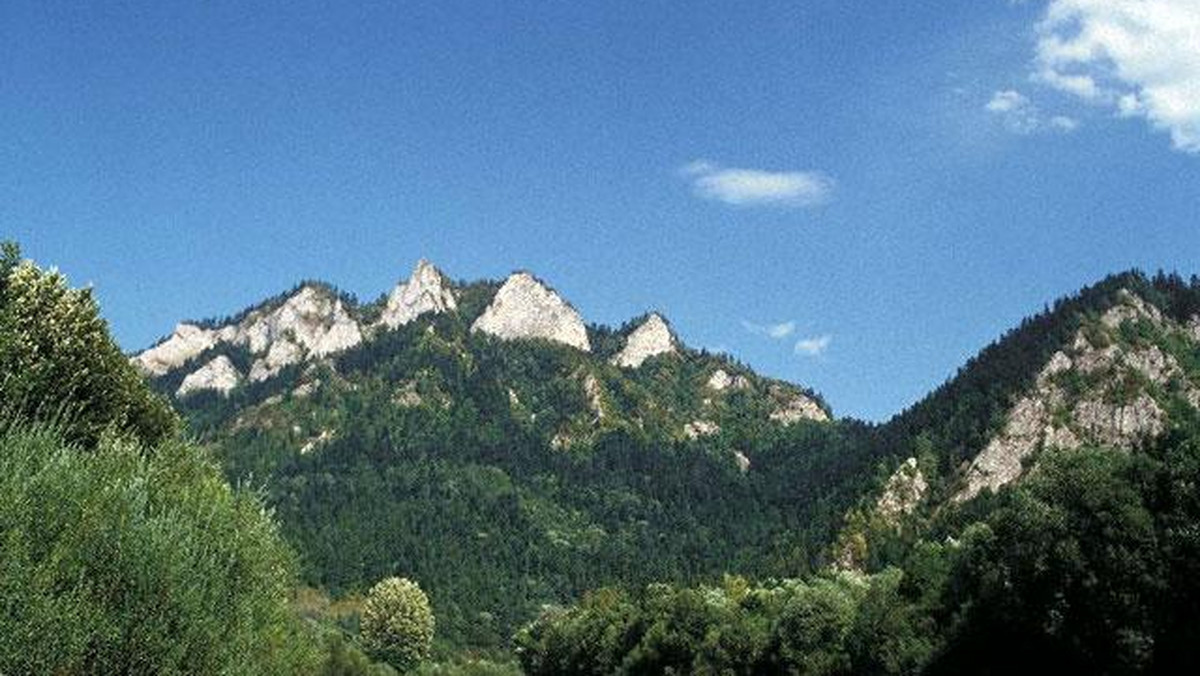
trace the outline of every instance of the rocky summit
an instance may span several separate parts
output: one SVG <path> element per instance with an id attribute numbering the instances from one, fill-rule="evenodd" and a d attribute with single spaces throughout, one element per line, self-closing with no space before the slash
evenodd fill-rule
<path id="1" fill-rule="evenodd" d="M 363 335 L 359 325 L 341 298 L 327 288 L 306 284 L 280 301 L 267 304 L 244 314 L 240 319 L 213 326 L 180 323 L 169 338 L 133 357 L 133 363 L 150 376 L 163 376 L 221 345 L 244 348 L 254 357 L 247 375 L 251 381 L 261 381 L 275 375 L 284 367 L 308 357 L 323 357 L 362 343 Z M 200 376 L 184 392 L 210 388 L 225 393 L 233 388 L 228 377 L 212 380 Z M 218 369 L 223 375 L 236 374 L 239 382 L 243 375 L 231 361 Z M 214 364 L 211 360 L 191 375 L 198 375 Z"/>
<path id="2" fill-rule="evenodd" d="M 664 319 L 659 314 L 653 313 L 644 321 L 627 337 L 625 347 L 610 361 L 619 366 L 629 368 L 637 368 L 647 359 L 654 356 L 671 353 L 676 351 L 674 336 Z"/>
<path id="3" fill-rule="evenodd" d="M 425 259 L 420 259 L 407 282 L 400 284 L 390 293 L 378 323 L 389 328 L 395 328 L 409 323 L 426 313 L 443 313 L 456 311 L 457 307 L 455 296 L 440 271 Z"/>
<path id="4" fill-rule="evenodd" d="M 585 325 L 579 313 L 554 292 L 526 271 L 510 275 L 483 314 L 472 324 L 472 331 L 485 333 L 505 340 L 524 339 L 542 339 L 567 345 L 585 352 L 591 351 L 590 344 Z"/>

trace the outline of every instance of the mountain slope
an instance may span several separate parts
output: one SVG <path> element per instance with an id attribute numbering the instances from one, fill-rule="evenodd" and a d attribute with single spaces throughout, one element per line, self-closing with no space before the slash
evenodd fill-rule
<path id="1" fill-rule="evenodd" d="M 878 456 L 890 456 L 894 473 L 870 492 L 850 517 L 835 554 L 844 565 L 883 564 L 889 557 L 871 549 L 883 549 L 901 526 L 917 527 L 910 539 L 931 519 L 949 518 L 943 509 L 997 490 L 1028 474 L 1042 451 L 1097 446 L 1136 450 L 1200 416 L 1200 281 L 1159 274 L 1153 278 L 1134 272 L 1112 276 L 1030 319 L 985 350 L 927 398 L 879 428 L 875 441 Z"/>
<path id="2" fill-rule="evenodd" d="M 326 285 L 310 283 L 226 320 L 181 324 L 170 337 L 133 358 L 188 419 L 193 432 L 214 445 L 232 479 L 264 482 L 287 536 L 300 552 L 307 582 L 339 594 L 361 590 L 387 574 L 409 575 L 429 591 L 439 619 L 439 636 L 448 646 L 500 646 L 544 604 L 567 602 L 589 587 L 613 583 L 712 579 L 733 568 L 773 576 L 817 566 L 840 513 L 851 504 L 869 461 L 860 451 L 864 426 L 834 421 L 820 397 L 797 386 L 760 376 L 728 358 L 688 348 L 661 315 L 652 312 L 615 329 L 587 324 L 552 288 L 526 272 L 502 282 L 454 283 L 424 261 L 409 279 L 375 303 L 359 304 Z"/>

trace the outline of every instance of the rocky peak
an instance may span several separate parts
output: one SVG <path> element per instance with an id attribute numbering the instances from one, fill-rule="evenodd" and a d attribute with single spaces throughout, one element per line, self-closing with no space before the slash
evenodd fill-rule
<path id="1" fill-rule="evenodd" d="M 217 332 L 187 323 L 179 323 L 169 338 L 133 357 L 133 363 L 145 373 L 155 376 L 161 376 L 185 363 L 216 344 L 218 337 Z"/>
<path id="2" fill-rule="evenodd" d="M 216 391 L 225 396 L 241 382 L 241 374 L 229 359 L 224 354 L 214 358 L 194 372 L 185 377 L 176 393 L 176 397 L 182 397 L 190 393 L 207 390 Z"/>
<path id="3" fill-rule="evenodd" d="M 313 356 L 322 357 L 355 346 L 363 340 L 360 328 L 340 299 L 327 291 L 310 285 L 305 285 L 276 308 L 268 311 L 254 311 L 238 325 L 238 331 L 232 342 L 248 344 L 251 351 L 256 354 L 267 352 L 275 341 L 286 338 L 295 342 Z"/>
<path id="4" fill-rule="evenodd" d="M 263 380 L 275 375 L 285 366 L 296 363 L 307 357 L 322 357 L 353 347 L 362 341 L 361 329 L 341 299 L 326 289 L 309 284 L 302 287 L 280 303 L 255 309 L 237 321 L 213 328 L 205 328 L 189 323 L 179 324 L 169 338 L 134 357 L 132 362 L 150 376 L 160 376 L 181 367 L 207 350 L 222 344 L 248 347 L 251 353 L 260 357 L 252 365 L 249 376 L 252 381 Z M 228 376 L 231 366 L 212 360 L 190 375 L 199 377 L 195 382 L 201 382 L 217 373 L 222 387 L 232 381 Z M 213 387 L 192 389 L 222 389 Z"/>
<path id="5" fill-rule="evenodd" d="M 881 495 L 876 504 L 877 511 L 886 518 L 893 521 L 898 517 L 909 514 L 916 510 L 927 491 L 928 485 L 916 459 L 909 457 L 888 480 Z"/>
<path id="6" fill-rule="evenodd" d="M 391 292 L 378 323 L 389 328 L 394 328 L 411 322 L 426 313 L 442 313 L 455 311 L 457 307 L 456 299 L 446 280 L 440 271 L 427 260 L 421 259 L 406 282 L 400 284 Z"/>
<path id="7" fill-rule="evenodd" d="M 520 272 L 511 275 L 497 292 L 491 303 L 480 317 L 473 324 L 472 331 L 482 332 L 506 340 L 538 338 L 561 343 L 586 352 L 591 348 L 583 321 L 578 312 L 568 304 L 555 292 L 549 289 L 528 273 Z"/>
<path id="8" fill-rule="evenodd" d="M 629 368 L 637 368 L 647 359 L 654 356 L 676 351 L 675 339 L 668 325 L 658 313 L 652 314 L 627 337 L 625 347 L 610 361 L 619 366 Z"/>

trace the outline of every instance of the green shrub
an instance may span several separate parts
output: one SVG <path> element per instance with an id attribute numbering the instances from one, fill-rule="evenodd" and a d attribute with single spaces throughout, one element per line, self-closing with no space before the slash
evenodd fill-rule
<path id="1" fill-rule="evenodd" d="M 44 426 L 25 427 L 8 423 L 0 431 L 0 673 L 107 674 L 282 674 L 309 671 L 311 657 L 307 643 L 295 635 L 298 628 L 287 601 L 292 579 L 292 560 L 257 495 L 232 490 L 212 462 L 195 448 L 176 441 L 154 448 L 108 436 L 87 451 L 63 441 L 60 433 Z"/>
<path id="2" fill-rule="evenodd" d="M 401 670 L 410 670 L 429 657 L 434 631 L 434 617 L 427 597 L 417 584 L 407 579 L 392 577 L 377 583 L 370 591 L 365 602 L 360 623 L 360 631 L 364 644 L 370 653 Z"/>

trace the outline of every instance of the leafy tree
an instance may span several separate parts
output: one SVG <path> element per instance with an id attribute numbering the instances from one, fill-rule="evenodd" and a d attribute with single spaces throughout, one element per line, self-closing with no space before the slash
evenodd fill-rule
<path id="1" fill-rule="evenodd" d="M 106 324 L 99 316 L 90 289 L 70 289 L 61 273 L 42 271 L 30 262 L 21 262 L 16 244 L 6 243 L 0 253 L 0 414 L 8 418 L 67 421 L 62 431 L 71 440 L 94 444 L 107 429 L 132 434 L 150 445 L 169 437 L 177 431 L 178 419 L 163 399 L 151 393 L 108 334 Z"/>
<path id="2" fill-rule="evenodd" d="M 381 581 L 371 588 L 366 600 L 361 617 L 360 631 L 367 650 L 402 671 L 412 669 L 429 657 L 434 633 L 435 620 L 427 597 L 416 583 L 404 578 L 391 577 Z"/>

